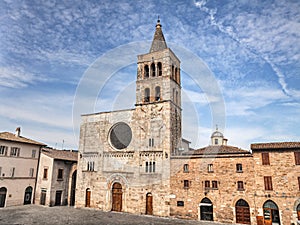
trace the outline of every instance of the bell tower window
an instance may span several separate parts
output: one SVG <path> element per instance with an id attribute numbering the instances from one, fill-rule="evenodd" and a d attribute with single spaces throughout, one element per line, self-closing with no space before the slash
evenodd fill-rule
<path id="1" fill-rule="evenodd" d="M 155 89 L 155 101 L 159 101 L 161 99 L 160 96 L 160 88 L 158 85 Z"/>
<path id="2" fill-rule="evenodd" d="M 171 78 L 174 79 L 174 65 L 172 65 Z"/>
<path id="3" fill-rule="evenodd" d="M 148 88 L 146 88 L 144 92 L 144 102 L 150 102 L 150 89 Z"/>
<path id="4" fill-rule="evenodd" d="M 144 78 L 149 78 L 149 67 L 150 66 L 146 65 L 144 67 Z"/>
<path id="5" fill-rule="evenodd" d="M 155 77 L 156 76 L 155 65 L 153 62 L 151 65 L 151 73 L 152 77 Z"/>
<path id="6" fill-rule="evenodd" d="M 161 62 L 158 62 L 157 67 L 158 65 L 158 76 L 162 76 L 162 66 Z"/>

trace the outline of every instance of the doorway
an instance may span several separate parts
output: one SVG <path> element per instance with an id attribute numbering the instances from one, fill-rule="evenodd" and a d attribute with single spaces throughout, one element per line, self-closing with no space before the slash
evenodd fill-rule
<path id="1" fill-rule="evenodd" d="M 264 217 L 265 225 L 280 225 L 280 219 L 278 206 L 273 202 L 273 201 L 269 200 L 265 202 L 263 206 Z"/>
<path id="2" fill-rule="evenodd" d="M 55 206 L 60 206 L 61 204 L 62 191 L 56 191 L 55 200 Z"/>
<path id="3" fill-rule="evenodd" d="M 297 209 L 297 217 L 300 222 L 300 204 L 298 204 L 296 211 Z"/>
<path id="4" fill-rule="evenodd" d="M 146 214 L 148 215 L 152 215 L 153 213 L 153 197 L 151 193 L 147 193 L 146 198 Z"/>
<path id="5" fill-rule="evenodd" d="M 200 204 L 200 220 L 213 221 L 213 207 L 212 203 L 209 198 L 206 198 L 202 199 L 202 200 Z"/>
<path id="6" fill-rule="evenodd" d="M 71 188 L 70 204 L 70 206 L 74 206 L 75 204 L 75 195 L 76 185 L 76 181 L 77 171 L 75 170 L 72 175 Z"/>
<path id="7" fill-rule="evenodd" d="M 7 190 L 5 187 L 1 187 L 3 188 L 0 188 L 0 207 L 4 207 L 5 206 L 5 202 L 6 198 Z"/>
<path id="8" fill-rule="evenodd" d="M 114 211 L 121 212 L 122 210 L 122 185 L 119 183 L 114 183 L 112 189 L 112 211 Z"/>
<path id="9" fill-rule="evenodd" d="M 25 189 L 24 200 L 24 205 L 29 204 L 31 204 L 32 192 L 32 188 L 33 187 L 29 186 Z"/>
<path id="10" fill-rule="evenodd" d="M 86 190 L 86 198 L 85 207 L 90 207 L 91 193 L 91 191 L 88 187 Z"/>
<path id="11" fill-rule="evenodd" d="M 250 217 L 250 210 L 249 205 L 245 200 L 241 199 L 239 200 L 238 200 L 235 206 L 236 214 L 236 223 L 245 224 L 251 224 Z"/>

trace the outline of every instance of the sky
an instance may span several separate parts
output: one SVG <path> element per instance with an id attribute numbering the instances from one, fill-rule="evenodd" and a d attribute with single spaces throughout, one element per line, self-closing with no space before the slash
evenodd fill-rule
<path id="1" fill-rule="evenodd" d="M 223 0 L 196 0 L 137 1 L 125 0 L 114 1 L 108 0 L 95 1 L 89 0 L 62 1 L 48 0 L 42 1 L 0 0 L 0 131 L 14 132 L 17 127 L 21 127 L 21 135 L 44 143 L 52 147 L 78 149 L 79 124 L 73 119 L 83 113 L 91 113 L 112 110 L 134 108 L 135 96 L 136 63 L 126 61 L 128 57 L 120 54 L 109 61 L 119 63 L 118 70 L 112 73 L 100 89 L 87 88 L 85 93 L 95 93 L 91 97 L 93 109 L 82 107 L 80 112 L 74 110 L 80 88 L 91 66 L 116 52 L 121 52 L 138 43 L 143 43 L 143 47 L 133 53 L 142 54 L 147 53 L 153 37 L 158 16 L 161 21 L 163 32 L 168 45 L 178 55 L 187 52 L 197 57 L 213 78 L 213 82 L 207 82 L 192 72 L 193 63 L 188 60 L 182 60 L 182 79 L 183 137 L 191 142 L 192 147 L 199 148 L 209 144 L 211 134 L 219 123 L 219 128 L 228 140 L 228 144 L 250 150 L 250 144 L 260 142 L 300 141 L 300 1 L 296 0 Z M 209 84 L 218 88 L 224 106 L 223 121 L 214 119 L 216 112 L 213 112 L 214 97 L 209 94 Z M 104 79 L 100 67 L 91 83 Z M 197 83 L 196 80 L 201 80 L 202 84 Z"/>

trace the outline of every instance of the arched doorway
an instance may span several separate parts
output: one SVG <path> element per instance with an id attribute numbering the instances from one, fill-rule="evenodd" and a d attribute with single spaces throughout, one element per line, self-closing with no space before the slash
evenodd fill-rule
<path id="1" fill-rule="evenodd" d="M 114 211 L 121 212 L 122 210 L 122 185 L 119 183 L 114 183 L 112 187 L 112 211 Z"/>
<path id="2" fill-rule="evenodd" d="M 148 215 L 152 215 L 153 213 L 153 197 L 151 193 L 147 193 L 146 198 L 146 214 Z"/>
<path id="3" fill-rule="evenodd" d="M 29 204 L 31 204 L 32 193 L 32 189 L 33 190 L 31 186 L 29 186 L 25 189 L 24 200 L 24 205 Z"/>
<path id="4" fill-rule="evenodd" d="M 213 207 L 212 203 L 209 198 L 204 198 L 199 205 L 200 207 L 200 220 L 213 221 Z"/>
<path id="5" fill-rule="evenodd" d="M 91 192 L 90 188 L 87 188 L 86 191 L 86 196 L 85 207 L 90 207 L 91 193 Z"/>
<path id="6" fill-rule="evenodd" d="M 236 223 L 245 224 L 251 224 L 250 215 L 250 210 L 249 205 L 245 200 L 241 199 L 239 200 L 238 200 L 235 206 L 236 214 Z"/>
<path id="7" fill-rule="evenodd" d="M 280 219 L 278 206 L 273 202 L 273 201 L 269 200 L 265 202 L 263 206 L 264 216 L 265 225 L 280 225 Z"/>
<path id="8" fill-rule="evenodd" d="M 3 188 L 0 188 L 0 207 L 4 207 L 5 206 L 5 202 L 6 198 L 7 190 L 5 187 L 1 187 Z"/>
<path id="9" fill-rule="evenodd" d="M 296 208 L 297 211 L 297 215 L 299 221 L 300 219 L 300 204 L 298 204 L 297 209 Z"/>
<path id="10" fill-rule="evenodd" d="M 75 170 L 72 175 L 71 187 L 70 200 L 70 206 L 74 206 L 75 204 L 75 195 L 76 185 L 76 181 L 77 171 Z"/>

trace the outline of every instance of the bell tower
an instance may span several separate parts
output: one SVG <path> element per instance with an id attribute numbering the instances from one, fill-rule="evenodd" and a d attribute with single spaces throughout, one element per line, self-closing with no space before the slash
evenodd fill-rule
<path id="1" fill-rule="evenodd" d="M 158 18 L 156 25 L 156 28 L 151 47 L 148 53 L 140 55 L 138 55 L 137 70 L 136 93 L 136 106 L 157 105 L 164 103 L 169 103 L 169 107 L 165 107 L 165 110 L 169 110 L 169 117 L 167 122 L 170 123 L 170 129 L 172 146 L 170 146 L 172 155 L 177 149 L 181 147 L 181 101 L 180 68 L 180 61 L 170 48 L 168 48 L 162 31 L 162 26 Z"/>

